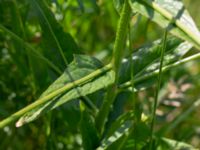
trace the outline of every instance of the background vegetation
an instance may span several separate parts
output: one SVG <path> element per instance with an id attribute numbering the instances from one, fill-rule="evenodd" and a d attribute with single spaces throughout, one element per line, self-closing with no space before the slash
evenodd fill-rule
<path id="1" fill-rule="evenodd" d="M 119 75 L 117 78 L 118 82 L 114 83 L 114 72 L 110 69 L 101 75 L 83 83 L 76 88 L 71 90 L 63 99 L 62 94 L 57 96 L 54 101 L 63 101 L 62 105 L 51 111 L 48 107 L 55 107 L 54 103 L 41 111 L 42 115 L 37 120 L 37 109 L 29 112 L 28 117 L 22 117 L 16 126 L 29 123 L 17 129 L 14 123 L 1 126 L 0 133 L 0 149 L 16 150 L 49 149 L 110 149 L 148 149 L 153 142 L 153 147 L 159 149 L 180 149 L 184 147 L 194 149 L 200 147 L 199 93 L 200 85 L 200 59 L 196 59 L 169 69 L 162 74 L 161 88 L 158 88 L 157 79 L 158 72 L 152 77 L 142 79 L 138 78 L 159 68 L 159 59 L 162 47 L 166 43 L 166 50 L 163 66 L 168 66 L 184 59 L 198 54 L 198 45 L 185 43 L 190 35 L 182 36 L 182 40 L 169 33 L 166 40 L 156 41 L 163 38 L 164 29 L 155 22 L 134 10 L 131 15 L 126 46 L 122 47 L 126 57 L 122 62 Z M 25 0 L 0 0 L 0 121 L 23 108 L 36 100 L 45 96 L 68 83 L 77 80 L 98 69 L 110 63 L 114 56 L 113 49 L 115 42 L 117 27 L 120 16 L 119 5 L 122 1 L 100 0 Z M 198 17 L 200 1 L 184 0 L 184 5 L 191 15 L 198 29 L 200 24 L 200 18 Z M 101 107 L 107 93 L 117 94 L 114 98 L 108 96 L 108 100 L 114 99 L 113 107 L 105 122 L 98 118 L 100 111 L 103 115 Z M 159 90 L 158 97 L 159 104 L 156 113 L 154 132 L 150 127 L 156 90 Z M 119 92 L 109 90 L 113 84 L 118 86 Z M 153 132 L 153 141 L 151 144 L 151 132 Z M 59 78 L 57 83 L 53 82 Z M 129 86 L 125 85 L 128 81 Z"/>

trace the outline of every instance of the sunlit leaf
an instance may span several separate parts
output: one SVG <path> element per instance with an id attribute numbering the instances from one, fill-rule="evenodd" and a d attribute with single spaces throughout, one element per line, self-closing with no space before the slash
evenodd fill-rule
<path id="1" fill-rule="evenodd" d="M 159 143 L 158 148 L 157 146 L 157 150 L 167 150 L 171 149 L 178 150 L 199 150 L 190 145 L 183 142 L 177 141 L 170 139 L 166 138 L 162 138 Z"/>
<path id="2" fill-rule="evenodd" d="M 137 12 L 147 17 L 158 24 L 159 25 L 164 28 L 168 28 L 169 31 L 173 34 L 181 38 L 190 42 L 199 48 L 200 46 L 200 34 L 193 20 L 185 8 L 185 7 L 182 2 L 183 1 L 173 0 L 129 0 L 130 4 L 131 7 L 134 12 Z"/>

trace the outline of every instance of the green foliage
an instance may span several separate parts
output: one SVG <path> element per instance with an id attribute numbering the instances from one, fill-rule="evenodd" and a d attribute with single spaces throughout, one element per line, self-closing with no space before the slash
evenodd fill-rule
<path id="1" fill-rule="evenodd" d="M 198 51 L 200 47 L 200 32 L 185 6 L 184 1 L 176 0 L 122 0 L 104 1 L 86 0 L 68 1 L 60 0 L 56 1 L 48 0 L 0 0 L 0 122 L 0 136 L 1 142 L 0 149 L 50 149 L 121 150 L 154 150 L 182 149 L 194 150 L 200 146 L 199 139 L 199 126 L 200 122 L 198 118 L 200 78 L 199 59 L 200 55 Z"/>

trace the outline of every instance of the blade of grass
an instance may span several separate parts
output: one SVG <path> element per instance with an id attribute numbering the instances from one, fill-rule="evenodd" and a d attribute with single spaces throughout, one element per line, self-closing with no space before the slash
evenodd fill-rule
<path id="1" fill-rule="evenodd" d="M 101 74 L 106 72 L 112 68 L 112 66 L 113 65 L 109 64 L 100 69 L 98 69 L 90 74 L 80 79 L 70 83 L 57 90 L 56 90 L 48 95 L 42 98 L 37 100 L 33 103 L 29 105 L 18 111 L 12 115 L 6 118 L 0 122 L 0 128 L 2 128 L 9 124 L 10 123 L 16 120 L 23 115 L 28 112 L 35 108 L 36 108 L 41 105 L 47 102 L 51 101 L 52 98 L 65 92 L 71 89 L 76 87 L 76 85 L 82 84 L 100 75 Z M 18 126 L 17 124 L 16 126 Z"/>
<path id="2" fill-rule="evenodd" d="M 32 47 L 31 45 L 26 42 L 21 38 L 17 35 L 2 25 L 0 23 L 0 29 L 1 29 L 6 33 L 12 37 L 14 39 L 22 44 L 23 46 L 29 50 L 39 58 L 48 64 L 56 73 L 61 74 L 62 74 L 62 71 L 55 65 L 46 58 Z"/>
<path id="3" fill-rule="evenodd" d="M 50 33 L 51 31 L 52 36 L 54 39 L 56 43 L 61 56 L 63 60 L 67 67 L 68 63 L 68 62 L 63 52 L 63 49 L 62 49 L 60 44 L 58 40 L 53 31 L 51 24 L 50 25 L 49 21 L 46 16 L 43 10 L 40 5 L 43 4 L 47 7 L 45 8 L 48 8 L 47 4 L 42 0 L 40 3 L 38 0 L 34 0 L 33 3 L 35 4 L 42 15 L 43 16 L 48 28 L 49 28 Z"/>
<path id="4" fill-rule="evenodd" d="M 164 32 L 163 43 L 161 51 L 160 61 L 159 72 L 158 77 L 157 88 L 155 92 L 155 97 L 153 107 L 152 120 L 150 126 L 151 131 L 150 136 L 150 150 L 154 149 L 153 148 L 153 138 L 154 128 L 156 113 L 157 103 L 158 99 L 158 95 L 161 85 L 162 75 L 162 71 L 164 56 L 165 51 L 166 47 L 167 35 L 167 28 Z"/>

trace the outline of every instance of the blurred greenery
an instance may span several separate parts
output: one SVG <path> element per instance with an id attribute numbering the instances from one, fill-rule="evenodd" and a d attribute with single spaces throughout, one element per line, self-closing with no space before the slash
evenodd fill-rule
<path id="1" fill-rule="evenodd" d="M 62 56 L 58 50 L 60 46 L 69 64 L 73 59 L 73 54 L 86 54 L 97 58 L 106 65 L 111 59 L 119 15 L 115 9 L 112 1 L 98 0 L 45 0 L 45 7 L 40 9 L 47 12 L 49 8 L 53 12 L 47 15 L 53 26 L 50 27 L 45 17 L 33 0 L 0 0 L 0 24 L 7 28 L 23 40 L 24 43 L 28 43 L 33 49 L 46 58 L 62 72 L 64 71 L 66 65 L 62 58 Z M 6 117 L 36 100 L 47 88 L 52 83 L 60 76 L 60 72 L 53 69 L 48 63 L 22 43 L 16 40 L 0 28 L 0 120 Z M 185 112 L 191 108 L 193 103 L 200 98 L 199 92 L 200 86 L 200 60 L 196 60 L 180 66 L 164 73 L 163 78 L 162 87 L 159 96 L 159 106 L 157 112 L 157 118 L 156 126 L 157 134 L 161 134 L 168 138 L 188 143 L 200 149 L 200 119 L 199 121 L 200 106 L 194 109 L 179 122 L 173 126 L 172 122 Z M 80 111 L 79 100 L 68 102 L 43 116 L 37 120 L 17 129 L 14 124 L 4 127 L 0 132 L 0 149 L 11 150 L 59 149 L 76 150 L 83 149 L 82 144 L 83 143 L 80 132 L 87 132 L 88 128 L 83 128 L 88 125 L 93 128 L 89 121 L 85 123 L 81 120 L 87 119 L 91 119 L 85 110 Z M 138 17 L 131 19 L 131 24 L 133 28 L 131 32 L 133 46 L 131 47 L 134 51 L 143 45 L 147 45 L 157 39 L 161 37 L 163 30 L 157 25 L 141 15 L 137 14 Z M 133 105 L 130 96 L 130 89 L 125 89 L 117 97 L 113 107 L 125 106 L 116 112 L 110 114 L 110 119 L 107 125 L 108 129 L 110 123 L 125 110 L 130 110 Z M 148 117 L 156 86 L 152 86 L 146 90 L 143 90 L 136 93 L 136 97 L 142 105 L 141 108 Z M 200 27 L 200 18 L 198 17 L 200 1 L 184 0 L 185 5 L 194 19 L 198 27 Z M 97 92 L 89 95 L 88 97 L 95 102 L 97 106 L 101 105 L 103 89 Z M 189 56 L 196 53 L 198 50 L 194 48 L 183 57 Z M 91 131 L 85 138 L 96 135 Z M 141 123 L 142 129 L 147 130 L 145 125 Z M 82 129 L 79 128 L 81 123 Z M 56 37 L 57 42 L 54 41 Z"/>

